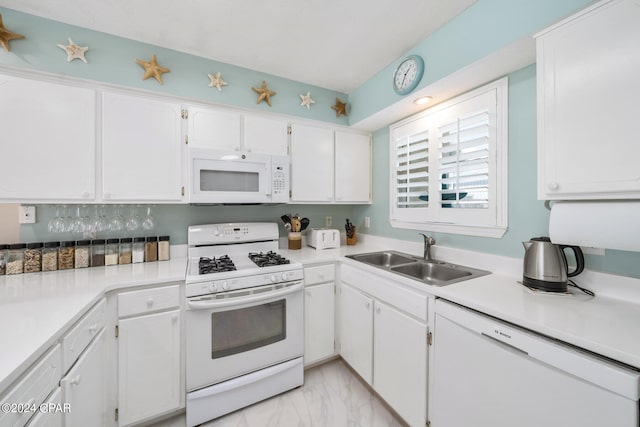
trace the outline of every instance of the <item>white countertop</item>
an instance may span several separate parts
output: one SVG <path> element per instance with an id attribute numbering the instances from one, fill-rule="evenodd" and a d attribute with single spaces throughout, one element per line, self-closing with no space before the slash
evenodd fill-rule
<path id="1" fill-rule="evenodd" d="M 337 249 L 321 250 L 305 247 L 300 250 L 279 249 L 280 254 L 307 265 L 339 261 L 370 269 L 380 275 L 431 294 L 457 303 L 537 332 L 569 343 L 640 369 L 640 342 L 637 338 L 636 326 L 640 324 L 640 280 L 596 273 L 583 272 L 590 287 L 596 291 L 595 299 L 581 294 L 573 296 L 557 296 L 535 295 L 517 283 L 521 276 L 521 260 L 434 246 L 434 257 L 447 261 L 493 271 L 493 274 L 443 287 L 431 286 L 344 258 L 345 255 L 391 249 L 417 255 L 421 254 L 421 244 L 369 236 L 355 246 L 343 246 Z M 0 361 L 0 394 L 34 362 L 97 301 L 110 291 L 134 287 L 184 281 L 187 258 L 175 258 L 170 261 L 41 273 L 34 273 L 0 277 Z"/>

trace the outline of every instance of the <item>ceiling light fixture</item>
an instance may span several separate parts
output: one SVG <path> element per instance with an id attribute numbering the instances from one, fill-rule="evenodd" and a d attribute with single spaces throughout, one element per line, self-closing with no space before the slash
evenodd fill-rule
<path id="1" fill-rule="evenodd" d="M 413 101 L 415 105 L 423 105 L 428 103 L 432 101 L 432 97 L 428 96 L 424 96 L 419 98 L 418 98 Z"/>

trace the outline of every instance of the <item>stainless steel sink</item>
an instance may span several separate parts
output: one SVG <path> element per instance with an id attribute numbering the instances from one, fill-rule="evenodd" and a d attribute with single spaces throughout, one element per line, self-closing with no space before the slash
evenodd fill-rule
<path id="1" fill-rule="evenodd" d="M 353 255 L 348 255 L 347 257 L 366 264 L 434 286 L 444 286 L 484 275 L 490 274 L 490 272 L 460 265 L 433 260 L 425 260 L 419 257 L 394 251 L 382 251 Z"/>
<path id="2" fill-rule="evenodd" d="M 394 251 L 385 251 L 381 252 L 369 253 L 348 256 L 349 258 L 376 266 L 389 268 L 397 265 L 416 262 L 415 258 L 409 255 L 401 254 Z"/>

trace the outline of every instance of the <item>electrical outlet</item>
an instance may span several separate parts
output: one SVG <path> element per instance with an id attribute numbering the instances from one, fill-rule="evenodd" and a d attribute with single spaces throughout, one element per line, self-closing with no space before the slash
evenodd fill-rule
<path id="1" fill-rule="evenodd" d="M 325 226 L 326 228 L 330 228 L 332 225 L 332 216 L 326 216 L 325 219 Z"/>
<path id="2" fill-rule="evenodd" d="M 365 228 L 369 228 L 370 226 L 370 216 L 369 218 L 368 216 L 364 218 L 364 226 Z"/>
<path id="3" fill-rule="evenodd" d="M 21 205 L 19 209 L 19 224 L 34 224 L 36 221 L 36 210 L 35 206 L 23 206 Z"/>

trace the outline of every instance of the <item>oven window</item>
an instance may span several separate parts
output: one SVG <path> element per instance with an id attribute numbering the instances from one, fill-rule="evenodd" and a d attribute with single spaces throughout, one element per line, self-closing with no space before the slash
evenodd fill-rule
<path id="1" fill-rule="evenodd" d="M 200 191 L 228 191 L 251 192 L 259 192 L 259 172 L 253 172 L 231 171 L 219 170 L 200 170 Z"/>
<path id="2" fill-rule="evenodd" d="M 212 359 L 223 357 L 251 350 L 284 340 L 286 336 L 286 299 L 248 308 L 213 313 L 211 318 L 212 326 Z"/>

